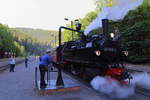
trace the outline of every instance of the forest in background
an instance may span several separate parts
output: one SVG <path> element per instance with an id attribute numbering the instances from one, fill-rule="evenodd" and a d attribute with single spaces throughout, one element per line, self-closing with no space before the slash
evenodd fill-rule
<path id="1" fill-rule="evenodd" d="M 44 51 L 49 48 L 52 48 L 57 45 L 57 41 L 56 39 L 57 35 L 57 31 L 49 31 L 40 29 L 22 28 L 10 28 L 6 25 L 0 24 L 0 52 L 2 56 L 5 52 L 17 53 L 16 54 L 16 56 L 21 56 L 36 55 L 40 55 L 46 52 Z"/>
<path id="2" fill-rule="evenodd" d="M 39 29 L 25 28 L 12 28 L 10 29 L 15 30 L 19 32 L 20 33 L 24 33 L 22 34 L 27 35 L 36 41 L 42 44 L 50 44 L 54 46 L 52 43 L 52 42 L 56 42 L 54 41 L 50 41 L 52 40 L 56 40 L 54 38 L 58 36 L 58 32 L 53 30 L 45 30 Z"/>
<path id="3" fill-rule="evenodd" d="M 129 62 L 138 63 L 149 63 L 150 61 L 150 11 L 150 1 L 148 0 L 144 0 L 143 4 L 134 10 L 129 11 L 127 15 L 125 16 L 123 20 L 115 21 L 109 21 L 109 31 L 113 33 L 116 27 L 118 28 L 121 35 L 121 37 L 119 41 L 119 46 L 124 46 L 128 49 L 129 53 L 128 60 Z M 9 52 L 13 52 L 17 54 L 17 56 L 20 56 L 28 54 L 31 55 L 42 54 L 45 49 L 49 47 L 50 48 L 55 47 L 58 43 L 58 35 L 56 31 L 46 31 L 37 29 L 23 28 L 10 28 L 6 25 L 0 24 L 0 53 L 2 53 L 6 51 Z M 82 30 L 84 30 L 97 16 L 100 11 L 101 11 L 102 7 L 110 7 L 115 5 L 115 3 L 113 3 L 113 0 L 95 0 L 95 4 L 96 8 L 95 11 L 92 11 L 86 14 L 84 18 L 79 18 L 79 19 L 82 24 Z M 71 33 L 72 32 L 64 30 L 66 31 L 63 31 L 62 39 L 64 42 L 67 41 L 71 40 Z M 88 34 L 91 35 L 97 33 L 102 33 L 102 28 L 98 28 L 93 30 Z M 74 32 L 74 40 L 75 40 L 80 38 L 78 34 Z M 66 24 L 67 27 L 71 27 L 70 24 Z M 73 25 L 73 28 L 75 28 L 75 25 Z M 75 24 L 75 21 L 72 22 Z M 137 0 L 133 0 L 131 1 L 135 1 Z"/>
<path id="4" fill-rule="evenodd" d="M 128 49 L 129 53 L 129 55 L 127 59 L 129 62 L 136 63 L 149 63 L 150 61 L 150 18 L 150 0 L 144 0 L 143 4 L 138 7 L 134 10 L 129 11 L 127 15 L 125 16 L 123 20 L 113 21 L 109 21 L 109 32 L 114 32 L 116 27 L 119 29 L 119 34 L 120 32 L 121 36 L 119 40 L 119 45 Z M 103 7 L 110 7 L 115 5 L 115 3 L 113 3 L 113 0 L 95 0 L 95 3 L 96 7 L 95 11 L 92 11 L 87 14 L 86 14 L 84 18 L 79 19 L 82 25 L 82 30 L 84 31 L 86 27 L 87 26 L 95 19 Z M 64 31 L 64 41 L 66 41 L 70 40 L 71 35 L 69 31 Z M 100 28 L 98 28 L 91 31 L 90 31 L 89 35 L 95 34 L 96 33 L 100 34 L 102 33 L 102 29 Z M 79 39 L 80 38 L 78 34 L 75 34 L 74 37 L 75 39 Z M 70 27 L 72 27 L 68 24 L 65 26 Z M 137 0 L 132 0 L 133 2 Z M 75 28 L 75 24 L 73 27 Z"/>

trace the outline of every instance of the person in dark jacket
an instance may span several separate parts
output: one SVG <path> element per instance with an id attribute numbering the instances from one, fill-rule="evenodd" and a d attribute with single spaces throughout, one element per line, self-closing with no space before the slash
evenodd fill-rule
<path id="1" fill-rule="evenodd" d="M 41 88 L 45 88 L 47 85 L 45 82 L 45 72 L 48 71 L 48 65 L 52 63 L 52 59 L 51 52 L 49 49 L 47 50 L 45 55 L 41 56 L 39 60 L 40 60 L 39 64 L 40 74 L 40 86 Z"/>
<path id="2" fill-rule="evenodd" d="M 25 61 L 25 66 L 27 69 L 28 65 L 28 58 L 26 56 Z"/>

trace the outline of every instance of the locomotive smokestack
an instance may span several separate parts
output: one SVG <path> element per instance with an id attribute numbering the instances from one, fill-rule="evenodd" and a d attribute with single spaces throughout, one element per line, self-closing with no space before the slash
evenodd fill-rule
<path id="1" fill-rule="evenodd" d="M 103 33 L 105 36 L 106 38 L 108 35 L 108 19 L 102 19 L 102 23 Z"/>

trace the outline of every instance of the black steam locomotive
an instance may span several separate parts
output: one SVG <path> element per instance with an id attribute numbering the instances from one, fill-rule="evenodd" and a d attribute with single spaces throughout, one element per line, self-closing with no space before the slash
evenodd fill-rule
<path id="1" fill-rule="evenodd" d="M 90 36 L 86 36 L 80 31 L 81 25 L 77 25 L 77 30 L 64 27 L 61 27 L 72 31 L 80 32 L 78 33 L 82 34 L 81 39 L 76 41 L 69 41 L 61 45 L 57 48 L 57 61 L 61 62 L 62 68 L 75 75 L 77 75 L 83 78 L 92 78 L 97 75 L 105 76 L 109 76 L 113 79 L 119 80 L 120 83 L 124 83 L 126 84 L 127 82 L 123 80 L 129 79 L 131 78 L 130 74 L 128 72 L 125 67 L 123 63 L 128 53 L 124 48 L 120 48 L 118 45 L 118 37 L 113 34 L 114 33 L 109 34 L 108 31 L 108 19 L 103 19 L 102 22 L 103 30 L 103 34 L 93 35 L 89 37 Z"/>

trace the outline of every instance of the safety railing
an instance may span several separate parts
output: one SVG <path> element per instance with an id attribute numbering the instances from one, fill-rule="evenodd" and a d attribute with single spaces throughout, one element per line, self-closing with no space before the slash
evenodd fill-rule
<path id="1" fill-rule="evenodd" d="M 49 83 L 50 79 L 50 73 L 53 72 L 58 72 L 57 68 L 53 67 L 55 66 L 50 65 L 49 67 L 48 65 L 48 70 L 46 72 L 46 77 L 47 81 L 46 79 L 47 85 Z M 40 73 L 39 67 L 35 67 L 35 85 L 38 89 L 38 85 L 40 81 L 40 76 L 37 76 L 41 74 Z"/>

